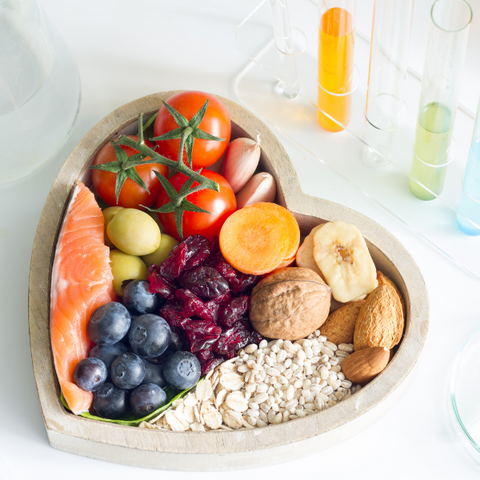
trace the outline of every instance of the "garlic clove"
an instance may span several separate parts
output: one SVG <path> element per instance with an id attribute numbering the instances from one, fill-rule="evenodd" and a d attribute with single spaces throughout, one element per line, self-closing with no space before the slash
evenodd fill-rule
<path id="1" fill-rule="evenodd" d="M 235 194 L 239 192 L 251 178 L 258 165 L 261 153 L 259 134 L 256 141 L 250 138 L 239 137 L 231 141 L 225 152 L 220 174 L 229 182 Z"/>
<path id="2" fill-rule="evenodd" d="M 259 202 L 273 202 L 276 195 L 276 182 L 272 175 L 266 172 L 261 172 L 251 177 L 244 187 L 236 194 L 237 204 L 237 209 Z"/>

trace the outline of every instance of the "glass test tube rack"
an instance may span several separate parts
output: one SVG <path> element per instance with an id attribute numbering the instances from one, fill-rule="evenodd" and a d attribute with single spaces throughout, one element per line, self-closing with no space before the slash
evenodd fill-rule
<path id="1" fill-rule="evenodd" d="M 480 239 L 461 232 L 455 224 L 462 187 L 462 180 L 472 136 L 474 117 L 467 109 L 458 108 L 453 136 L 455 140 L 455 158 L 449 165 L 444 190 L 435 200 L 426 202 L 413 197 L 409 189 L 414 137 L 421 87 L 421 78 L 409 71 L 407 75 L 404 100 L 407 107 L 407 120 L 395 133 L 391 158 L 385 158 L 385 167 L 372 167 L 362 161 L 362 152 L 367 148 L 376 148 L 365 140 L 365 109 L 370 50 L 369 39 L 356 31 L 354 59 L 358 77 L 358 86 L 352 94 L 351 123 L 340 133 L 330 133 L 321 129 L 317 122 L 317 59 L 318 19 L 317 4 L 312 0 L 295 0 L 290 9 L 292 51 L 298 75 L 298 96 L 293 100 L 275 93 L 274 86 L 283 81 L 285 62 L 275 45 L 270 0 L 263 0 L 239 26 L 236 33 L 237 48 L 252 61 L 235 78 L 235 92 L 239 101 L 260 117 L 272 124 L 308 156 L 312 156 L 381 206 L 406 225 L 431 246 L 476 278 L 480 279 Z M 467 219 L 475 226 L 480 227 L 471 219 Z M 322 196 L 320 187 L 318 196 Z"/>

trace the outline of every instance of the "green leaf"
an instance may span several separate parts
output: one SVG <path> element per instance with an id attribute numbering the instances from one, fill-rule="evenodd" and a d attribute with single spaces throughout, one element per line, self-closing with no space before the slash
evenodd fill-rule
<path id="1" fill-rule="evenodd" d="M 117 174 L 116 178 L 115 193 L 116 199 L 116 203 L 118 204 L 120 192 L 127 178 L 127 174 L 124 170 L 120 170 Z"/>
<path id="2" fill-rule="evenodd" d="M 183 235 L 183 214 L 184 210 L 181 208 L 175 208 L 174 214 L 177 230 L 179 236 L 182 241 L 184 240 Z"/>
<path id="3" fill-rule="evenodd" d="M 156 163 L 152 161 L 144 161 L 146 160 L 144 159 L 148 157 L 144 154 L 139 152 L 135 154 L 130 157 L 122 164 L 122 168 L 123 170 L 127 170 L 133 167 L 143 164 Z"/>
<path id="4" fill-rule="evenodd" d="M 114 173 L 117 173 L 122 170 L 122 168 L 120 164 L 116 161 L 111 161 L 113 162 L 108 162 L 103 164 L 95 165 L 93 165 L 89 167 L 90 169 L 101 170 Z"/>
<path id="5" fill-rule="evenodd" d="M 143 127 L 143 132 L 145 132 L 148 128 L 155 120 L 158 114 L 158 109 L 148 120 Z"/>
<path id="6" fill-rule="evenodd" d="M 188 125 L 195 129 L 199 126 L 206 112 L 206 110 L 208 106 L 209 101 L 207 98 L 205 102 L 199 111 L 192 117 Z"/>
<path id="7" fill-rule="evenodd" d="M 178 193 L 168 180 L 162 175 L 158 172 L 154 170 L 154 173 L 159 180 L 165 190 L 165 191 L 170 199 L 173 200 L 178 196 Z"/>
<path id="8" fill-rule="evenodd" d="M 189 178 L 182 186 L 179 192 L 179 195 L 184 195 L 184 197 L 186 193 L 189 192 L 187 195 L 190 193 L 189 191 L 192 186 L 194 182 L 195 181 L 191 178 Z"/>
<path id="9" fill-rule="evenodd" d="M 189 121 L 182 115 L 176 110 L 174 108 L 164 101 L 163 102 L 164 106 L 166 107 L 168 111 L 173 117 L 176 123 L 181 127 L 186 127 L 189 125 Z"/>
<path id="10" fill-rule="evenodd" d="M 97 416 L 87 412 L 79 414 L 79 416 L 90 419 L 95 420 L 129 426 L 138 426 L 143 422 L 148 422 L 170 407 L 174 401 L 182 397 L 195 386 L 180 392 L 169 387 L 165 387 L 164 390 L 167 395 L 167 403 L 147 416 L 140 418 L 136 418 L 131 414 L 127 415 L 120 419 L 108 419 Z M 60 398 L 65 409 L 70 410 L 62 392 Z"/>
<path id="11" fill-rule="evenodd" d="M 226 140 L 223 138 L 217 137 L 207 133 L 202 130 L 198 129 L 195 129 L 193 134 L 195 138 L 209 140 L 222 141 Z"/>
<path id="12" fill-rule="evenodd" d="M 117 160 L 120 164 L 121 165 L 128 160 L 128 157 L 125 151 L 115 142 L 111 141 L 111 143 L 114 149 Z"/>
<path id="13" fill-rule="evenodd" d="M 176 129 L 175 129 L 165 133 L 165 134 L 149 139 L 152 141 L 168 140 L 181 138 L 182 133 L 185 129 L 181 127 Z"/>
<path id="14" fill-rule="evenodd" d="M 132 180 L 140 186 L 150 194 L 150 192 L 147 186 L 136 170 L 134 168 L 130 169 L 125 172 L 128 178 Z M 117 202 L 118 204 L 118 199 Z"/>
<path id="15" fill-rule="evenodd" d="M 172 202 L 168 202 L 161 207 L 157 209 L 152 209 L 152 208 L 141 205 L 144 208 L 151 212 L 162 213 L 171 213 L 175 211 L 175 207 Z"/>
<path id="16" fill-rule="evenodd" d="M 182 204 L 183 210 L 186 211 L 190 211 L 200 213 L 205 213 L 209 214 L 212 213 L 199 207 L 191 202 L 187 201 L 189 200 L 184 200 Z"/>
<path id="17" fill-rule="evenodd" d="M 144 143 L 144 138 L 143 133 L 144 135 L 143 124 L 143 113 L 140 113 L 138 123 L 139 123 L 138 127 L 138 131 L 139 143 Z"/>
<path id="18" fill-rule="evenodd" d="M 184 145 L 187 157 L 188 164 L 191 169 L 192 167 L 192 161 L 193 151 L 194 137 L 191 135 L 189 135 L 186 140 Z"/>

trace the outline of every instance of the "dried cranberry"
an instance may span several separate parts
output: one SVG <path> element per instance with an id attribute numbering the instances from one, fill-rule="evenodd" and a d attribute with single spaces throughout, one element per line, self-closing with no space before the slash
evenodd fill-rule
<path id="1" fill-rule="evenodd" d="M 201 364 L 206 361 L 211 359 L 215 357 L 215 355 L 213 351 L 211 350 L 201 350 L 199 351 L 194 353 L 197 358 Z"/>
<path id="2" fill-rule="evenodd" d="M 173 281 L 175 279 L 181 274 L 185 267 L 186 256 L 187 252 L 187 245 L 182 242 L 174 247 L 167 258 L 160 266 L 160 274 L 167 280 Z"/>
<path id="3" fill-rule="evenodd" d="M 175 288 L 169 285 L 165 280 L 160 274 L 160 268 L 155 265 L 151 265 L 148 270 L 149 289 L 151 293 L 157 293 L 163 298 L 167 300 L 173 300 Z"/>
<path id="4" fill-rule="evenodd" d="M 250 297 L 245 295 L 241 295 L 230 300 L 226 306 L 222 310 L 218 318 L 218 322 L 222 327 L 227 328 L 231 328 L 236 322 L 244 317 L 249 307 L 250 303 Z"/>
<path id="5" fill-rule="evenodd" d="M 202 320 L 195 320 L 189 319 L 183 326 L 190 344 L 190 351 L 194 353 L 201 350 L 210 349 L 211 345 L 213 345 L 220 336 L 223 330 L 213 322 Z"/>
<path id="6" fill-rule="evenodd" d="M 219 252 L 220 252 L 219 238 L 216 236 L 215 235 L 212 239 L 211 246 L 211 256 Z"/>
<path id="7" fill-rule="evenodd" d="M 216 269 L 209 267 L 200 266 L 200 267 L 185 273 L 177 279 L 182 287 L 191 291 L 197 296 L 208 299 L 212 299 L 224 294 L 229 291 L 228 282 L 220 275 Z"/>
<path id="8" fill-rule="evenodd" d="M 253 343 L 258 345 L 264 338 L 262 335 L 252 328 L 252 330 L 249 342 L 247 343 Z"/>
<path id="9" fill-rule="evenodd" d="M 159 311 L 159 315 L 164 318 L 171 327 L 183 327 L 184 323 L 190 318 L 183 316 L 183 308 L 181 304 L 177 303 L 166 303 Z"/>
<path id="10" fill-rule="evenodd" d="M 213 346 L 213 350 L 219 354 L 224 356 L 228 359 L 234 357 L 237 350 L 244 347 L 250 342 L 251 334 L 251 328 L 246 321 L 237 321 L 233 327 L 225 331 Z"/>
<path id="11" fill-rule="evenodd" d="M 220 357 L 215 357 L 209 360 L 208 360 L 203 363 L 201 361 L 201 375 L 203 376 L 207 374 L 209 372 L 214 369 L 224 361 L 224 359 Z"/>
<path id="12" fill-rule="evenodd" d="M 186 245 L 187 249 L 185 255 L 185 265 L 184 270 L 189 270 L 198 266 L 202 264 L 207 257 L 211 254 L 211 245 L 209 241 L 204 237 L 200 235 L 193 235 L 184 240 L 182 243 Z"/>
<path id="13" fill-rule="evenodd" d="M 175 293 L 175 299 L 183 305 L 183 315 L 186 317 L 191 317 L 197 314 L 203 310 L 204 306 L 204 302 L 200 299 L 188 289 L 178 289 Z"/>
<path id="14" fill-rule="evenodd" d="M 228 279 L 230 288 L 232 293 L 236 294 L 243 293 L 251 287 L 260 281 L 260 276 L 248 274 L 241 273 L 239 272 L 236 277 Z"/>

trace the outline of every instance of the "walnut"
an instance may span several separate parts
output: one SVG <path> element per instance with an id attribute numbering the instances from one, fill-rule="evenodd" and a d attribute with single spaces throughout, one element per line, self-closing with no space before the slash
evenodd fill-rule
<path id="1" fill-rule="evenodd" d="M 306 337 L 320 327 L 326 320 L 329 313 L 331 298 L 331 288 L 322 280 L 320 276 L 311 269 L 298 267 L 287 267 L 274 272 L 259 282 L 252 291 L 251 299 L 250 318 L 253 327 L 262 335 L 271 339 L 295 340 Z"/>

